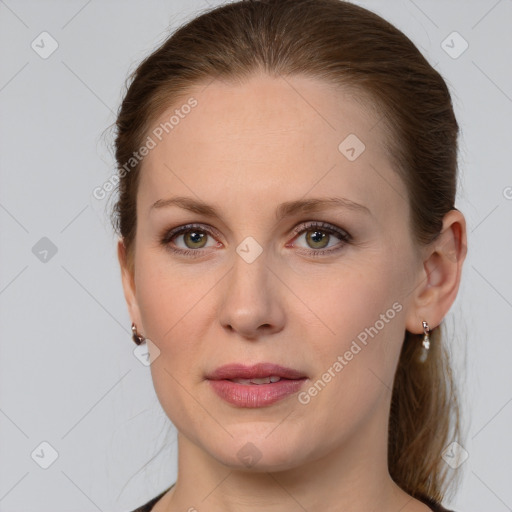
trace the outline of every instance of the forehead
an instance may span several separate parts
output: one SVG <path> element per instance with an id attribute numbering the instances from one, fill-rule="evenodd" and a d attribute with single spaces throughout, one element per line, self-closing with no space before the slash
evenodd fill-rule
<path id="1" fill-rule="evenodd" d="M 191 88 L 189 92 L 160 115 L 154 123 L 151 134 L 157 145 L 144 160 L 140 186 L 146 204 L 162 197 L 162 194 L 192 194 L 219 205 L 226 203 L 226 194 L 251 202 L 252 197 L 274 197 L 283 201 L 302 197 L 310 190 L 312 194 L 337 194 L 384 211 L 389 200 L 407 197 L 403 185 L 392 168 L 385 147 L 386 141 L 378 113 L 367 97 L 310 77 L 271 77 L 263 74 L 250 77 L 242 82 L 225 82 L 217 80 Z M 160 126 L 161 141 L 152 134 Z M 192 98 L 196 102 L 193 108 L 184 108 Z"/>
<path id="2" fill-rule="evenodd" d="M 381 145 L 380 132 L 372 130 L 380 120 L 375 104 L 368 95 L 347 87 L 335 87 L 329 83 L 306 76 L 272 77 L 265 74 L 257 74 L 238 82 L 214 80 L 208 83 L 196 86 L 160 116 L 156 124 L 163 123 L 190 98 L 194 97 L 198 105 L 171 130 L 176 138 L 188 138 L 193 134 L 196 140 L 201 140 L 203 151 L 214 149 L 217 153 L 216 141 L 228 138 L 233 145 L 253 140 L 254 144 L 273 144 L 277 146 L 284 140 L 303 142 L 307 139 L 310 144 L 320 144 L 337 153 L 339 141 L 351 132 L 365 139 L 366 145 L 374 146 Z"/>

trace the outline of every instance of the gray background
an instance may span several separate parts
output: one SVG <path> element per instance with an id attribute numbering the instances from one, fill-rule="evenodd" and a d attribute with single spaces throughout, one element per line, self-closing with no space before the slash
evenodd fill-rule
<path id="1" fill-rule="evenodd" d="M 188 1 L 46 1 L 0 0 L 0 227 L 1 231 L 0 300 L 1 343 L 0 366 L 0 511 L 128 511 L 156 495 L 176 479 L 176 436 L 156 398 L 149 370 L 133 353 L 129 318 L 123 296 L 113 234 L 106 214 L 109 202 L 96 199 L 91 192 L 113 174 L 114 163 L 104 131 L 114 120 L 128 72 L 166 37 L 169 30 L 209 4 L 202 0 Z M 512 385 L 510 320 L 512 316 L 511 228 L 512 212 L 511 131 L 512 95 L 512 0 L 448 1 L 418 0 L 364 1 L 358 3 L 375 11 L 404 31 L 448 81 L 461 129 L 458 206 L 468 219 L 469 252 L 458 297 L 445 321 L 453 337 L 453 351 L 461 369 L 461 381 L 469 423 L 465 447 L 470 457 L 457 469 L 463 481 L 459 492 L 449 505 L 459 512 L 512 511 L 511 465 Z M 58 44 L 57 50 L 45 59 L 30 46 L 34 40 L 40 53 L 52 48 L 45 30 Z M 470 44 L 465 52 L 453 59 L 462 48 L 462 39 L 446 39 L 455 30 Z M 46 470 L 40 466 L 51 462 L 52 448 L 59 456 Z M 444 49 L 452 45 L 451 56 Z"/>

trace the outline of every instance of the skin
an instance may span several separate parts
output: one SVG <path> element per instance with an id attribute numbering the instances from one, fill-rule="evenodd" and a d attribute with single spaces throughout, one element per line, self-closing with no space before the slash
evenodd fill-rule
<path id="1" fill-rule="evenodd" d="M 390 477 L 387 465 L 387 432 L 392 385 L 405 330 L 422 334 L 422 319 L 433 329 L 440 324 L 456 297 L 465 256 L 466 230 L 464 215 L 454 210 L 445 216 L 441 237 L 429 247 L 418 248 L 412 240 L 407 192 L 384 151 L 384 131 L 378 117 L 345 91 L 315 79 L 297 76 L 284 80 L 257 74 L 238 84 L 215 81 L 189 91 L 199 104 L 144 158 L 138 194 L 134 274 L 128 270 L 124 245 L 119 240 L 118 253 L 126 302 L 139 333 L 152 341 L 148 345 L 153 358 L 151 374 L 160 404 L 178 430 L 178 477 L 176 485 L 154 507 L 155 512 L 186 510 L 231 511 L 362 511 L 416 512 L 431 510 L 398 488 Z M 224 363 L 269 361 L 300 370 L 309 377 L 306 390 L 323 375 L 366 327 L 373 326 L 397 302 L 403 307 L 308 404 L 300 404 L 296 394 L 265 408 L 239 409 L 225 402 L 212 391 L 205 375 Z M 326 196 L 344 197 L 367 207 L 372 214 L 336 208 L 316 213 L 298 214 L 276 221 L 273 209 L 285 201 Z M 182 234 L 173 239 L 174 246 L 202 252 L 199 258 L 174 254 L 159 242 L 163 232 L 192 222 L 218 231 L 203 244 Z M 150 209 L 155 201 L 180 195 L 203 200 L 220 211 L 222 219 L 211 218 L 176 207 Z M 298 235 L 291 230 L 310 221 L 324 221 L 350 233 L 351 244 L 327 233 L 323 243 L 306 238 L 319 229 L 304 227 Z M 367 146 L 357 159 L 350 162 L 337 147 L 352 132 Z M 236 247 L 250 235 L 264 250 L 251 264 L 238 255 Z M 248 442 L 255 444 L 261 457 L 256 465 L 248 469 L 236 454 Z M 310 254 L 325 248 L 340 247 L 336 253 L 315 257 Z M 166 120 L 182 102 L 169 108 L 154 125 Z"/>

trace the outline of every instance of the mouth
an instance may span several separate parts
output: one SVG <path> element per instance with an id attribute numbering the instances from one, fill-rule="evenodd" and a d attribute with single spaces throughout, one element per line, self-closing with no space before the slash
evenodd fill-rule
<path id="1" fill-rule="evenodd" d="M 296 380 L 294 379 L 287 379 L 276 376 L 272 375 L 274 376 L 258 378 L 250 379 L 237 378 L 233 379 L 225 379 L 239 384 L 250 385 L 255 385 L 268 384 L 278 382 L 281 380 Z"/>
<path id="2" fill-rule="evenodd" d="M 301 371 L 291 368 L 268 362 L 264 362 L 249 366 L 239 363 L 235 363 L 224 365 L 211 372 L 207 377 L 208 380 L 228 380 L 244 384 L 265 384 L 277 382 L 283 379 L 292 380 L 297 380 L 307 378 L 307 376 Z"/>
<path id="3" fill-rule="evenodd" d="M 307 379 L 303 372 L 271 363 L 260 363 L 256 365 L 248 366 L 237 364 L 225 365 L 216 370 L 207 377 L 213 391 L 223 400 L 236 407 L 253 408 L 269 406 L 299 391 Z"/>

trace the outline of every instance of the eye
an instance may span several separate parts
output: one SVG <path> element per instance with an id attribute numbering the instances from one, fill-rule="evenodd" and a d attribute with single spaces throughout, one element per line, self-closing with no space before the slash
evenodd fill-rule
<path id="1" fill-rule="evenodd" d="M 213 238 L 214 233 L 200 225 L 190 225 L 190 224 L 172 230 L 164 235 L 161 240 L 161 244 L 171 251 L 177 253 L 185 255 L 194 256 L 199 255 L 200 251 L 198 250 L 207 247 L 218 246 L 219 244 L 215 242 L 209 246 L 206 245 L 208 236 Z M 180 240 L 181 237 L 183 246 L 178 243 L 170 243 L 175 239 Z"/>
<path id="2" fill-rule="evenodd" d="M 306 225 L 302 224 L 293 230 L 294 234 L 300 234 L 294 240 L 304 238 L 305 242 L 309 245 L 309 248 L 299 248 L 299 252 L 305 252 L 309 255 L 315 256 L 319 256 L 336 252 L 352 240 L 350 234 L 343 230 L 333 225 L 327 223 L 315 221 L 310 221 Z M 165 248 L 174 253 L 187 256 L 196 257 L 200 256 L 205 252 L 200 250 L 209 247 L 219 247 L 223 245 L 219 242 L 214 241 L 209 245 L 207 245 L 208 236 L 213 239 L 215 236 L 219 237 L 215 230 L 203 226 L 198 224 L 189 224 L 171 230 L 162 236 L 160 242 Z M 337 244 L 333 247 L 329 247 L 329 243 L 334 236 L 343 243 Z"/>
<path id="3" fill-rule="evenodd" d="M 324 255 L 338 251 L 344 246 L 351 241 L 351 236 L 345 231 L 330 224 L 322 222 L 312 221 L 293 230 L 300 235 L 295 240 L 303 239 L 312 251 L 306 247 L 307 253 L 314 256 Z M 337 238 L 343 243 L 328 247 L 333 235 Z"/>

